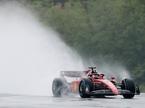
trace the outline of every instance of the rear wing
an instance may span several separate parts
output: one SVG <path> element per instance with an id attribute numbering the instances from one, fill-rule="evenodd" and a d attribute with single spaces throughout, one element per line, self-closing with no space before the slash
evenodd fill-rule
<path id="1" fill-rule="evenodd" d="M 72 77 L 82 77 L 85 73 L 85 71 L 61 71 L 60 74 L 63 78 L 63 76 Z"/>

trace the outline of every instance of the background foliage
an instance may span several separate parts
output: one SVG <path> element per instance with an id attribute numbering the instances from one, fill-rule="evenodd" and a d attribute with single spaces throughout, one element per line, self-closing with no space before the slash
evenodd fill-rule
<path id="1" fill-rule="evenodd" d="M 85 58 L 91 59 L 96 62 L 102 59 L 107 61 L 118 62 L 124 64 L 131 73 L 131 74 L 137 82 L 143 86 L 145 85 L 145 0 L 26 0 L 25 4 L 27 4 L 34 10 L 35 10 L 40 17 L 40 20 L 46 25 L 52 26 L 55 30 L 61 34 L 61 38 L 70 46 L 77 50 L 77 52 Z"/>

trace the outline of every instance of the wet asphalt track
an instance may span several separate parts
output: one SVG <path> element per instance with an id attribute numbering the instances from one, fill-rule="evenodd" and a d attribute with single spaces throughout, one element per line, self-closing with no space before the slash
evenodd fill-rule
<path id="1" fill-rule="evenodd" d="M 31 96 L 13 95 L 7 95 L 1 94 L 0 97 L 0 108 L 145 108 L 145 94 L 142 93 L 141 95 L 137 96 L 136 95 L 134 99 L 123 99 L 122 96 L 109 97 L 105 98 L 98 98 L 82 99 L 78 96 L 67 97 L 59 98 L 43 96 Z"/>

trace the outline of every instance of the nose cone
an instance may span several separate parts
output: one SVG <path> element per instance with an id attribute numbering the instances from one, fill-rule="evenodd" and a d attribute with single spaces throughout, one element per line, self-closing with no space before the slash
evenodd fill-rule
<path id="1" fill-rule="evenodd" d="M 119 94 L 118 89 L 112 84 L 113 86 L 111 86 L 111 90 L 115 95 L 118 95 Z M 114 86 L 114 87 L 113 87 Z"/>
<path id="2" fill-rule="evenodd" d="M 114 84 L 108 80 L 102 80 L 103 83 L 116 95 L 120 94 L 119 93 L 118 90 Z"/>

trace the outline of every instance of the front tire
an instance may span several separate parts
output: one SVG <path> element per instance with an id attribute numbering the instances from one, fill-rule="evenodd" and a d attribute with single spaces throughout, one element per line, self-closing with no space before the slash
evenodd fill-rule
<path id="1" fill-rule="evenodd" d="M 134 97 L 135 93 L 135 84 L 132 80 L 128 79 L 124 79 L 123 81 L 122 79 L 122 84 L 121 89 L 125 90 L 129 90 L 130 92 L 131 93 L 123 94 L 124 99 L 125 98 L 130 99 Z"/>
<path id="2" fill-rule="evenodd" d="M 81 80 L 81 81 L 79 85 L 79 93 L 80 97 L 85 98 L 89 98 L 91 96 L 90 93 L 91 92 L 93 87 L 92 82 L 88 79 L 85 79 Z"/>

